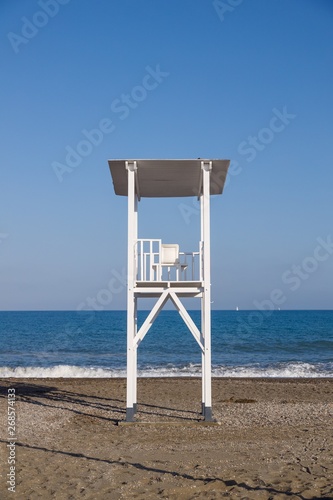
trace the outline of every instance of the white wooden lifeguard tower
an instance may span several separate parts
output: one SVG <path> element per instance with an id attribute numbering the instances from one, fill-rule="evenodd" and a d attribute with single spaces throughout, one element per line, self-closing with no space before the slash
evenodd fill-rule
<path id="1" fill-rule="evenodd" d="M 116 195 L 128 196 L 128 275 L 127 304 L 127 392 L 126 421 L 130 422 L 134 420 L 137 407 L 137 349 L 164 305 L 170 298 L 197 342 L 202 352 L 202 413 L 206 421 L 212 421 L 211 388 L 211 289 L 210 260 L 210 195 L 222 194 L 225 180 L 230 160 L 212 160 L 204 159 L 182 160 L 163 160 L 139 159 L 137 160 L 109 160 L 109 165 Z M 161 238 L 153 239 L 138 239 L 138 201 L 144 197 L 197 197 L 200 201 L 200 214 L 201 236 L 196 252 L 181 252 L 177 243 L 162 242 Z M 198 329 L 181 301 L 181 297 L 198 297 L 201 301 L 201 329 Z M 138 298 L 158 298 L 139 331 L 137 327 L 137 312 Z"/>

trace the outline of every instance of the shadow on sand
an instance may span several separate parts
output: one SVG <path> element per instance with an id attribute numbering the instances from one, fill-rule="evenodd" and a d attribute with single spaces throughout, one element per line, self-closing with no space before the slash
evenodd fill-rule
<path id="1" fill-rule="evenodd" d="M 86 460 L 105 463 L 111 465 L 116 465 L 126 467 L 132 467 L 138 470 L 170 476 L 185 479 L 190 481 L 199 482 L 206 484 L 213 482 L 222 483 L 227 487 L 237 487 L 245 490 L 249 492 L 266 492 L 273 495 L 278 494 L 282 494 L 288 497 L 297 498 L 301 500 L 306 500 L 306 498 L 299 493 L 288 491 L 282 491 L 268 485 L 266 486 L 262 485 L 253 487 L 243 482 L 238 482 L 233 479 L 229 480 L 216 477 L 197 477 L 193 475 L 165 469 L 148 466 L 140 463 L 118 460 L 110 460 L 89 456 L 83 454 L 51 449 L 25 444 L 20 442 L 16 442 L 16 446 L 32 450 L 42 451 L 48 453 Z M 323 500 L 331 500 L 333 497 L 313 497 L 312 500 L 316 500 L 320 498 Z M 5 443 L 7 442 L 0 439 L 0 442 Z"/>

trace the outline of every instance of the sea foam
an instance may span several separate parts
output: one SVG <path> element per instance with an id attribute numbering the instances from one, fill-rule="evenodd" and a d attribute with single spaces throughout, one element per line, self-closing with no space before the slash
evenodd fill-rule
<path id="1" fill-rule="evenodd" d="M 298 362 L 292 363 L 280 363 L 265 367 L 258 365 L 228 366 L 213 366 L 212 371 L 212 377 L 228 377 L 255 378 L 259 377 L 280 378 L 304 378 L 333 377 L 333 363 L 327 364 L 318 363 L 314 364 Z M 126 377 L 126 369 L 109 369 L 98 367 L 84 367 L 69 365 L 58 365 L 50 367 L 0 367 L 0 377 L 5 378 L 117 378 Z M 148 366 L 142 369 L 138 369 L 138 377 L 201 377 L 201 366 L 197 364 L 189 364 L 182 366 L 169 365 L 167 366 Z"/>

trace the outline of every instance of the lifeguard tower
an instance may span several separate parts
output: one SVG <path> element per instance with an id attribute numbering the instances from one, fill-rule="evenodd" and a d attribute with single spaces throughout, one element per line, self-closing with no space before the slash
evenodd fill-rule
<path id="1" fill-rule="evenodd" d="M 202 411 L 205 421 L 212 421 L 211 388 L 211 294 L 210 255 L 210 196 L 222 193 L 230 160 L 212 160 L 204 159 L 182 160 L 163 160 L 139 159 L 137 160 L 109 160 L 109 165 L 116 195 L 128 196 L 128 276 L 127 299 L 127 392 L 126 421 L 130 422 L 134 420 L 137 407 L 137 349 L 164 305 L 170 299 L 196 340 L 202 353 Z M 142 197 L 154 198 L 165 197 L 197 197 L 200 201 L 200 217 L 201 235 L 197 250 L 191 252 L 181 252 L 177 243 L 165 242 L 160 239 L 138 238 L 138 203 Z M 200 331 L 195 324 L 181 301 L 185 297 L 195 297 L 201 300 L 201 326 Z M 138 298 L 157 298 L 156 302 L 138 331 L 137 325 Z"/>

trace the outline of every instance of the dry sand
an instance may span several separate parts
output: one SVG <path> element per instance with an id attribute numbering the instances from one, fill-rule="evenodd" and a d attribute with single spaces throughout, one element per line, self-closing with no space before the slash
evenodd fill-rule
<path id="1" fill-rule="evenodd" d="M 333 380 L 325 379 L 213 379 L 213 413 L 220 424 L 204 425 L 199 423 L 201 380 L 192 378 L 138 379 L 138 419 L 143 423 L 118 425 L 125 417 L 125 381 L 121 379 L 5 379 L 1 381 L 1 457 L 0 498 L 35 499 L 171 499 L 175 500 L 235 498 L 248 499 L 333 499 Z M 6 476 L 8 471 L 7 387 L 16 388 L 16 492 L 7 491 Z"/>

